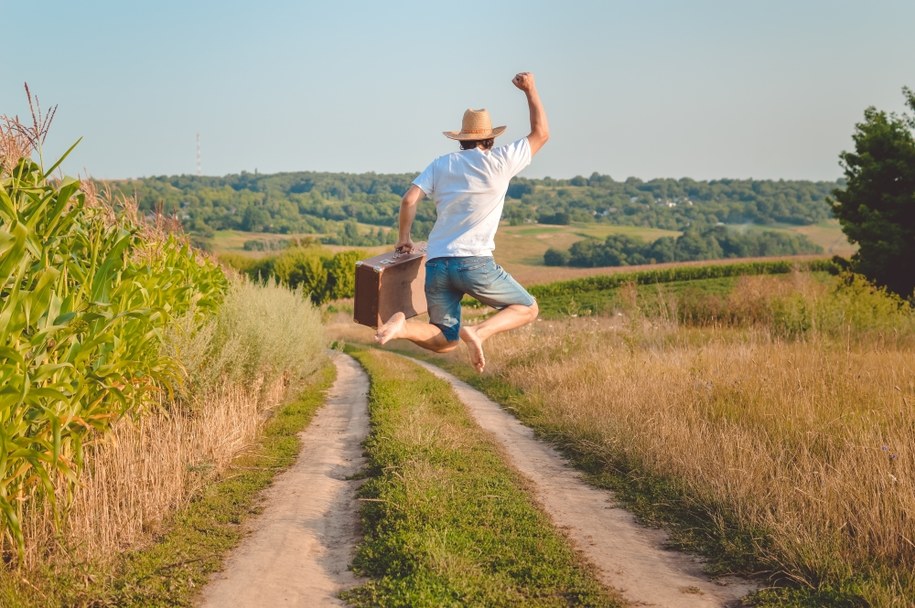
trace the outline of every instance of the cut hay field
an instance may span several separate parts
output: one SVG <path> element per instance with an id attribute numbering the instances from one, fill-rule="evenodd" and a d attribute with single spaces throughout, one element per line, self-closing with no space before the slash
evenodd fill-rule
<path id="1" fill-rule="evenodd" d="M 530 224 L 518 226 L 502 225 L 496 237 L 496 256 L 504 265 L 516 268 L 543 266 L 543 254 L 550 248 L 566 249 L 576 242 L 585 238 L 603 239 L 612 234 L 620 234 L 650 242 L 663 237 L 678 237 L 681 232 L 647 227 L 585 223 L 574 223 L 569 225 Z M 857 249 L 848 242 L 837 220 L 830 220 L 815 225 L 799 226 L 783 224 L 768 226 L 752 226 L 756 230 L 770 230 L 807 236 L 812 242 L 823 247 L 823 255 L 830 256 L 834 255 L 849 256 Z M 564 269 L 576 271 L 589 269 Z"/>
<path id="2" fill-rule="evenodd" d="M 831 256 L 836 255 L 844 257 L 850 257 L 858 248 L 850 243 L 849 243 L 837 220 L 828 220 L 828 221 L 813 225 L 807 226 L 791 226 L 788 231 L 807 236 L 810 240 L 824 248 L 824 253 Z"/>
<path id="3" fill-rule="evenodd" d="M 543 265 L 543 255 L 548 248 L 566 249 L 575 242 L 589 237 L 602 239 L 611 234 L 623 234 L 648 241 L 652 241 L 665 236 L 678 236 L 680 232 L 641 227 L 575 223 L 567 226 L 545 225 L 502 226 L 496 237 L 495 257 L 510 273 L 524 285 L 541 284 L 590 276 L 649 269 L 667 268 L 686 265 L 726 264 L 738 261 L 733 259 L 723 260 L 636 266 L 587 268 L 551 267 Z M 790 226 L 754 227 L 754 229 L 769 229 L 785 232 L 805 235 L 823 248 L 824 253 L 819 255 L 794 256 L 790 259 L 802 260 L 837 255 L 848 257 L 856 250 L 848 242 L 837 221 L 831 220 L 820 224 L 808 226 Z"/>
<path id="4" fill-rule="evenodd" d="M 543 255 L 549 247 L 566 249 L 576 242 L 586 238 L 604 239 L 611 234 L 620 234 L 650 242 L 665 236 L 677 237 L 679 232 L 652 228 L 601 224 L 574 223 L 569 225 L 552 225 L 534 224 L 515 226 L 502 225 L 496 240 L 497 254 L 506 263 L 536 266 L 543 265 Z"/>
<path id="5" fill-rule="evenodd" d="M 823 254 L 831 257 L 835 255 L 849 258 L 857 249 L 854 245 L 850 244 L 842 231 L 838 220 L 828 220 L 814 225 L 800 225 L 778 224 L 770 226 L 756 225 L 748 226 L 748 229 L 757 230 L 771 230 L 791 234 L 796 234 L 805 236 L 813 242 L 823 248 Z"/>

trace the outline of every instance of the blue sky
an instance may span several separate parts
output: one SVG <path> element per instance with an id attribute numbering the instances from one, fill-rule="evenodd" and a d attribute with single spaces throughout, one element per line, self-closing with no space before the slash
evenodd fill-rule
<path id="1" fill-rule="evenodd" d="M 419 172 L 432 158 L 456 147 L 440 131 L 458 128 L 464 108 L 487 107 L 497 124 L 507 124 L 506 141 L 528 133 L 525 97 L 509 83 L 516 71 L 534 71 L 551 122 L 552 139 L 523 175 L 564 177 L 597 172 L 618 178 L 639 177 L 834 179 L 842 175 L 837 154 L 852 147 L 851 135 L 866 106 L 903 111 L 902 86 L 915 87 L 915 3 L 909 0 L 733 2 L 705 0 L 440 2 L 173 0 L 103 0 L 31 2 L 0 0 L 5 53 L 0 66 L 0 114 L 27 116 L 24 81 L 45 107 L 59 106 L 44 156 L 57 156 L 79 137 L 84 139 L 64 166 L 66 173 L 116 178 L 196 172 L 196 133 L 200 135 L 203 174 L 214 175 L 251 171 Z"/>

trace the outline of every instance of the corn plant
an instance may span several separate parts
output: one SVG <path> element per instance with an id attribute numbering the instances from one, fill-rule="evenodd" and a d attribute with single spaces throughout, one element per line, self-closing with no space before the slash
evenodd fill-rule
<path id="1" fill-rule="evenodd" d="M 171 319 L 193 308 L 201 314 L 213 314 L 228 283 L 216 265 L 198 259 L 188 246 L 173 237 L 149 240 L 139 225 L 98 206 L 89 205 L 77 179 L 52 182 L 47 172 L 29 158 L 22 158 L 14 165 L 0 166 L 0 528 L 6 550 L 15 547 L 21 558 L 25 542 L 20 524 L 22 512 L 34 500 L 48 499 L 59 521 L 62 511 L 54 496 L 66 496 L 76 483 L 83 460 L 83 447 L 125 413 L 137 411 L 158 391 L 168 387 L 177 377 L 176 363 L 161 352 L 161 331 Z"/>

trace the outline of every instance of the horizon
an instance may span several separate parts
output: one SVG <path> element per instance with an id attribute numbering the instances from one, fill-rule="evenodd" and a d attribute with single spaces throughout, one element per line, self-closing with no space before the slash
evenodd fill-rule
<path id="1" fill-rule="evenodd" d="M 348 171 L 323 171 L 305 169 L 273 172 L 243 170 L 222 175 L 186 173 L 163 174 L 120 178 L 99 178 L 89 175 L 84 178 L 105 182 L 123 182 L 156 179 L 188 178 L 203 179 L 224 179 L 247 174 L 266 177 L 281 175 L 304 173 L 335 175 L 351 175 L 355 176 L 370 175 L 386 176 L 399 175 L 414 175 L 414 172 L 389 172 L 367 171 L 358 172 Z M 643 183 L 661 180 L 671 180 L 676 181 L 689 180 L 708 183 L 721 182 L 751 182 L 755 181 L 829 183 L 843 184 L 847 181 L 844 175 L 832 180 L 769 178 L 733 178 L 727 177 L 704 179 L 693 178 L 689 176 L 676 177 L 655 177 L 648 179 L 643 179 L 636 176 L 630 176 L 620 179 L 610 175 L 597 172 L 593 172 L 587 176 L 579 174 L 567 177 L 545 176 L 534 177 L 521 174 L 512 179 L 545 180 L 568 181 L 577 178 L 590 179 L 595 173 L 601 177 L 607 177 L 616 183 L 625 183 L 633 178 Z"/>
<path id="2" fill-rule="evenodd" d="M 852 133 L 869 106 L 892 113 L 903 110 L 902 86 L 915 86 L 909 66 L 915 43 L 907 25 L 915 21 L 915 3 L 880 0 L 865 6 L 814 0 L 799 5 L 781 0 L 761 6 L 738 6 L 718 0 L 705 0 L 687 5 L 668 0 L 639 5 L 585 0 L 566 7 L 544 2 L 465 3 L 461 15 L 419 2 L 331 4 L 276 0 L 261 7 L 242 2 L 164 0 L 153 7 L 98 0 L 78 5 L 51 0 L 42 7 L 55 18 L 42 22 L 40 39 L 28 26 L 8 28 L 7 47 L 30 50 L 28 56 L 6 65 L 0 76 L 0 114 L 30 116 L 22 86 L 26 82 L 45 108 L 58 107 L 44 154 L 55 159 L 81 136 L 84 140 L 62 166 L 68 174 L 107 180 L 197 174 L 197 133 L 200 138 L 201 174 L 217 177 L 246 172 L 418 173 L 434 158 L 455 148 L 440 132 L 457 127 L 466 107 L 488 107 L 496 124 L 509 126 L 499 144 L 527 135 L 527 104 L 509 80 L 517 71 L 533 71 L 551 123 L 552 139 L 521 177 L 565 179 L 597 173 L 621 179 L 837 181 L 843 175 L 838 154 L 853 149 Z M 9 24 L 34 22 L 35 9 L 20 2 L 4 8 Z M 483 16 L 494 27 L 451 33 L 469 15 Z"/>

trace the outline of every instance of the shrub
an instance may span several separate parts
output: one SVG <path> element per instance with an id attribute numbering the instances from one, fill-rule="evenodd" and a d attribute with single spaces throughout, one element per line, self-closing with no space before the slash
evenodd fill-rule
<path id="1" fill-rule="evenodd" d="M 223 260 L 253 279 L 260 281 L 274 279 L 292 289 L 299 289 L 310 298 L 314 304 L 322 304 L 332 300 L 353 297 L 355 290 L 355 263 L 362 257 L 358 251 L 346 251 L 331 255 L 325 249 L 312 246 L 290 248 L 275 256 L 266 257 L 259 260 L 244 259 L 240 256 L 223 256 Z"/>

